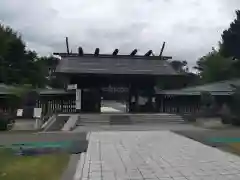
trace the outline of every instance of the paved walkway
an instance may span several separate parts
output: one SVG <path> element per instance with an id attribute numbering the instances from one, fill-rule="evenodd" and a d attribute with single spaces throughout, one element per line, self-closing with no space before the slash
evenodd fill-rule
<path id="1" fill-rule="evenodd" d="M 119 102 L 113 101 L 109 101 L 103 100 L 102 103 L 101 112 L 104 113 L 117 113 L 122 112 L 122 113 L 126 112 L 126 104 L 124 104 Z"/>
<path id="2" fill-rule="evenodd" d="M 119 131 L 117 132 L 94 132 L 89 135 L 89 147 L 87 153 L 81 156 L 74 178 L 76 180 L 215 180 L 240 180 L 240 158 L 236 156 L 211 147 L 206 146 L 200 143 L 168 131 L 152 131 L 124 132 Z"/>

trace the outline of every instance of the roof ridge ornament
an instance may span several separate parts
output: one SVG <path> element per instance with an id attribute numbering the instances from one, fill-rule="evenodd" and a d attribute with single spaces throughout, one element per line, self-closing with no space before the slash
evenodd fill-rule
<path id="1" fill-rule="evenodd" d="M 134 59 L 157 60 L 168 60 L 173 58 L 170 56 L 164 56 L 160 55 L 160 56 L 154 54 L 152 50 L 150 50 L 146 53 L 143 55 L 137 55 L 138 50 L 136 49 L 135 49 L 128 55 L 121 55 L 117 53 L 119 53 L 119 49 L 115 49 L 112 54 L 100 54 L 100 49 L 98 48 L 96 48 L 94 53 L 84 53 L 83 49 L 82 47 L 78 47 L 78 52 L 76 53 L 69 52 L 65 53 L 53 53 L 53 55 L 55 55 L 66 58 L 69 57 L 84 57 L 89 58 L 87 57 L 105 58 L 129 58 Z M 164 45 L 163 46 L 162 50 L 163 52 Z M 162 53 L 162 52 L 160 53 L 161 55 Z"/>
<path id="2" fill-rule="evenodd" d="M 80 47 L 78 49 L 78 54 L 79 56 L 83 56 L 84 54 L 83 49 L 84 48 Z"/>
<path id="3" fill-rule="evenodd" d="M 152 50 L 150 50 L 143 56 L 149 56 L 153 53 Z"/>
<path id="4" fill-rule="evenodd" d="M 115 49 L 113 53 L 112 54 L 113 56 L 117 56 L 119 51 L 118 49 Z"/>
<path id="5" fill-rule="evenodd" d="M 135 49 L 131 52 L 130 56 L 135 56 L 136 55 L 138 50 L 136 49 Z"/>
<path id="6" fill-rule="evenodd" d="M 94 54 L 94 56 L 98 56 L 100 52 L 100 49 L 98 48 L 96 48 Z"/>

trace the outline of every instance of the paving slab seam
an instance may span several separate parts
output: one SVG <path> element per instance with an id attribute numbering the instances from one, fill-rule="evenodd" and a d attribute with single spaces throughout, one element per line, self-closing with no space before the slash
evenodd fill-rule
<path id="1" fill-rule="evenodd" d="M 77 165 L 73 180 L 81 180 L 81 178 L 82 180 L 83 170 L 86 164 L 87 151 L 86 153 L 81 153 L 80 158 Z M 89 142 L 90 138 L 91 132 L 87 134 L 86 139 L 89 143 L 90 141 Z"/>
<path id="2" fill-rule="evenodd" d="M 116 145 L 115 144 L 115 148 L 118 155 L 124 167 L 125 172 L 127 172 L 127 168 L 125 162 L 124 162 L 119 150 L 118 149 Z"/>
<path id="3" fill-rule="evenodd" d="M 67 168 L 65 170 L 62 175 L 61 180 L 68 180 L 73 179 L 76 169 L 76 167 L 79 161 L 79 156 L 78 154 L 74 154 L 70 156 L 70 160 L 69 160 Z"/>
<path id="4" fill-rule="evenodd" d="M 147 163 L 143 157 L 141 156 L 139 152 L 136 152 L 140 158 L 141 158 L 143 162 L 147 164 Z M 151 155 L 149 156 L 151 160 L 157 164 L 159 167 L 159 165 L 154 159 Z M 151 170 L 151 173 L 155 175 L 154 176 L 158 179 L 159 179 L 153 170 Z M 137 146 L 140 148 L 141 148 L 141 146 L 138 142 Z M 173 178 L 171 175 L 170 178 Z M 139 137 L 137 137 L 138 139 L 139 141 Z M 160 166 L 159 169 L 161 169 Z M 144 176 L 142 173 L 141 174 Z M 167 163 L 168 163 L 168 162 L 167 161 Z M 184 177 L 184 176 L 183 175 L 183 177 Z"/>
<path id="5" fill-rule="evenodd" d="M 91 156 L 90 154 L 89 161 L 90 162 L 86 162 L 89 164 L 87 164 L 88 166 L 87 169 L 88 167 L 87 171 L 88 169 L 87 174 L 87 179 L 90 179 L 90 170 L 91 162 L 92 158 L 91 160 Z"/>
<path id="6" fill-rule="evenodd" d="M 80 180 L 82 179 L 83 169 L 85 165 L 86 157 L 86 153 L 81 153 L 80 158 L 77 164 L 76 170 L 74 175 L 73 180 Z"/>

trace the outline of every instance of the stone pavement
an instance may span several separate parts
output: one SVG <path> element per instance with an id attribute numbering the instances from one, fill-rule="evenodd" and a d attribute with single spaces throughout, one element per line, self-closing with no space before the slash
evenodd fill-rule
<path id="1" fill-rule="evenodd" d="M 204 133 L 204 131 L 209 131 L 209 130 L 194 126 L 193 126 L 190 124 L 184 124 L 177 122 L 175 123 L 168 123 L 148 124 L 144 124 L 124 125 L 95 125 L 79 126 L 74 129 L 74 132 L 87 132 L 106 131 L 167 131 L 172 131 L 183 132 L 188 131 L 195 132 Z"/>
<path id="2" fill-rule="evenodd" d="M 89 147 L 87 153 L 81 155 L 74 178 L 74 180 L 216 180 L 240 180 L 240 159 L 239 157 L 202 144 L 182 136 L 173 133 L 169 131 L 119 131 L 117 132 L 97 132 L 89 133 Z"/>

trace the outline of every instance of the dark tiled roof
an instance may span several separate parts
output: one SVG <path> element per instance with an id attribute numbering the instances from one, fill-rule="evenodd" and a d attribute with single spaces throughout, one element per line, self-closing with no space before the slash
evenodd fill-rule
<path id="1" fill-rule="evenodd" d="M 201 85 L 193 87 L 189 87 L 181 89 L 176 90 L 162 91 L 158 91 L 158 94 L 178 95 L 200 95 L 202 91 L 207 91 L 211 93 L 213 95 L 228 95 L 232 94 L 234 89 L 231 86 L 231 84 L 238 86 L 240 86 L 240 79 L 231 79 L 233 80 L 229 80 L 212 83 Z"/>
<path id="2" fill-rule="evenodd" d="M 164 60 L 159 60 L 151 58 L 147 59 L 142 58 L 120 57 L 115 58 L 113 57 L 104 57 L 84 56 L 80 56 L 76 57 L 64 57 L 59 61 L 59 65 L 57 67 L 56 72 L 63 73 L 71 73 L 94 74 L 127 74 L 132 75 L 130 74 L 157 75 L 177 75 L 177 74 L 168 62 Z"/>

